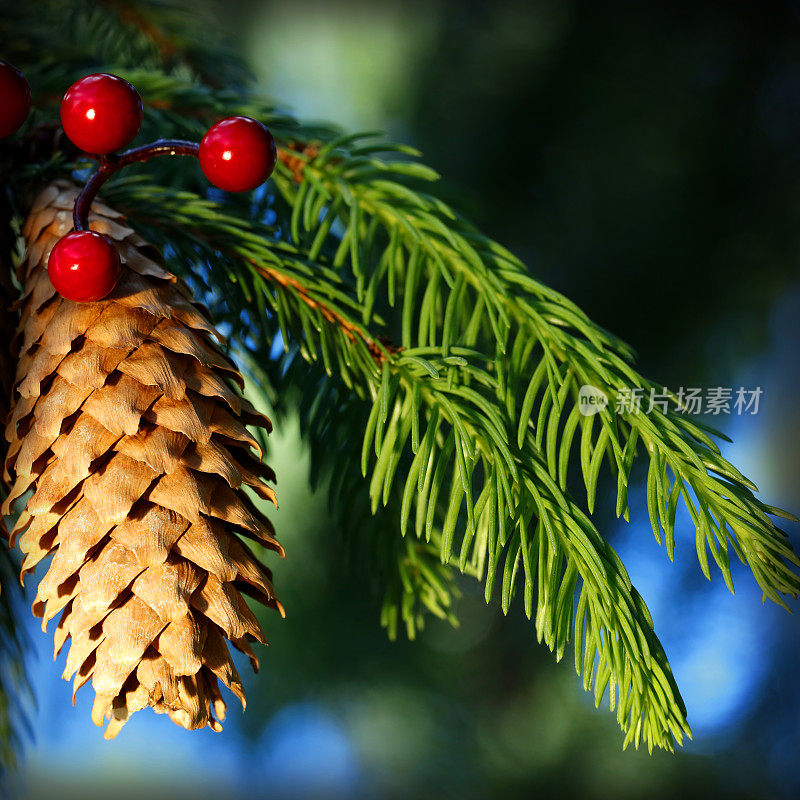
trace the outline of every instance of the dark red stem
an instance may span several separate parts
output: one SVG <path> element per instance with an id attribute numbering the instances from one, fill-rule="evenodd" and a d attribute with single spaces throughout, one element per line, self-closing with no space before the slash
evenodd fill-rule
<path id="1" fill-rule="evenodd" d="M 198 143 L 182 140 L 161 140 L 132 149 L 119 154 L 99 157 L 99 168 L 91 175 L 83 189 L 76 199 L 73 214 L 74 227 L 76 231 L 88 230 L 88 216 L 91 206 L 100 188 L 116 171 L 134 163 L 146 161 L 154 157 L 163 155 L 174 156 L 178 155 L 197 157 L 199 149 Z"/>

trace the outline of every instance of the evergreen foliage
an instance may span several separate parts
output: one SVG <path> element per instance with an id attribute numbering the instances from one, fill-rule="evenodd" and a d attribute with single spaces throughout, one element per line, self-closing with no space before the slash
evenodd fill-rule
<path id="1" fill-rule="evenodd" d="M 278 415 L 299 411 L 317 477 L 328 485 L 333 506 L 344 512 L 353 550 L 367 556 L 384 594 L 380 619 L 393 637 L 401 626 L 413 638 L 428 612 L 450 619 L 459 571 L 484 581 L 486 602 L 498 597 L 504 614 L 517 596 L 539 639 L 561 660 L 571 642 L 575 668 L 599 705 L 606 693 L 629 743 L 671 748 L 689 732 L 685 708 L 648 610 L 616 553 L 591 518 L 609 474 L 616 487 L 616 514 L 627 519 L 629 480 L 637 459 L 647 464 L 646 495 L 654 536 L 673 559 L 677 506 L 685 504 L 695 525 L 697 558 L 707 578 L 717 569 L 732 591 L 731 555 L 748 565 L 765 596 L 780 604 L 800 591 L 797 557 L 773 517 L 787 515 L 756 498 L 754 485 L 721 455 L 714 431 L 678 412 L 618 413 L 612 405 L 594 416 L 582 416 L 577 401 L 580 386 L 591 383 L 613 397 L 619 392 L 664 388 L 636 372 L 631 348 L 593 322 L 569 300 L 538 282 L 529 268 L 437 197 L 436 174 L 417 160 L 417 152 L 372 134 L 343 134 L 333 128 L 304 125 L 251 92 L 246 71 L 233 54 L 186 25 L 191 16 L 170 2 L 3 4 L 0 25 L 5 57 L 25 72 L 33 87 L 35 112 L 22 136 L 55 128 L 58 98 L 73 80 L 92 71 L 113 71 L 136 85 L 146 102 L 142 142 L 159 137 L 199 138 L 212 121 L 238 112 L 267 123 L 279 143 L 279 166 L 266 188 L 242 199 L 208 189 L 195 162 L 160 159 L 115 177 L 100 193 L 145 237 L 163 247 L 169 265 L 203 295 L 249 376 L 265 392 Z M 59 147 L 45 158 L 17 161 L 6 177 L 20 214 L 33 185 L 62 173 L 85 175 L 90 166 Z"/>

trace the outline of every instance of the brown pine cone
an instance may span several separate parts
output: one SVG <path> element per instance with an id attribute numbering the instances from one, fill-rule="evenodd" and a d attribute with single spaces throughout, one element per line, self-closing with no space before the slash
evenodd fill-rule
<path id="1" fill-rule="evenodd" d="M 25 555 L 21 578 L 49 556 L 49 568 L 39 585 L 32 611 L 46 623 L 61 612 L 55 635 L 56 654 L 71 639 L 64 679 L 74 678 L 75 691 L 91 678 L 96 695 L 91 718 L 99 725 L 110 719 L 105 735 L 112 739 L 132 713 L 148 705 L 184 727 L 220 730 L 226 707 L 218 686 L 218 678 L 245 704 L 244 690 L 224 639 L 247 654 L 255 670 L 259 666 L 249 642 L 265 642 L 262 631 L 241 592 L 283 613 L 272 586 L 270 572 L 244 543 L 247 538 L 283 554 L 272 527 L 244 490 L 245 485 L 262 498 L 275 502 L 272 471 L 260 462 L 261 450 L 246 424 L 269 429 L 271 424 L 240 395 L 243 379 L 233 362 L 220 349 L 206 310 L 194 303 L 188 288 L 152 259 L 157 255 L 113 210 L 96 203 L 89 227 L 109 236 L 119 249 L 124 268 L 117 287 L 103 302 L 73 303 L 55 294 L 45 268 L 52 245 L 72 228 L 71 211 L 77 189 L 58 181 L 39 195 L 23 228 L 28 253 L 19 276 L 25 287 L 17 336 L 18 360 L 7 439 L 9 443 L 5 477 L 12 489 L 3 509 L 8 513 L 15 500 L 33 491 L 11 535 Z"/>

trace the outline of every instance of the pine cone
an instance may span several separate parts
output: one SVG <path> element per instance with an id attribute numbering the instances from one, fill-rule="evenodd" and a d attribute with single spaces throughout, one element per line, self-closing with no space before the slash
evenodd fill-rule
<path id="1" fill-rule="evenodd" d="M 116 288 L 104 301 L 80 304 L 68 301 L 55 294 L 45 268 L 53 244 L 70 229 L 75 187 L 58 181 L 39 195 L 23 228 L 28 254 L 19 276 L 25 288 L 15 346 L 20 350 L 6 439 L 9 443 L 5 478 L 12 488 L 3 511 L 28 492 L 33 491 L 11 534 L 24 554 L 21 579 L 49 555 L 49 569 L 39 584 L 33 610 L 46 623 L 61 612 L 55 635 L 55 654 L 71 638 L 64 679 L 74 678 L 74 693 L 91 678 L 95 694 L 92 718 L 98 726 L 111 719 L 104 736 L 112 739 L 133 712 L 149 705 L 183 727 L 220 729 L 225 710 L 218 679 L 245 704 L 244 690 L 224 639 L 248 655 L 255 670 L 259 664 L 248 642 L 265 638 L 241 591 L 284 614 L 272 588 L 270 571 L 258 561 L 241 536 L 284 554 L 272 528 L 242 488 L 246 485 L 262 498 L 275 502 L 272 471 L 260 462 L 261 450 L 245 424 L 270 429 L 270 423 L 233 388 L 244 386 L 240 373 L 215 342 L 219 337 L 208 322 L 208 312 L 193 302 L 188 288 L 153 260 L 158 255 L 110 209 L 96 203 L 89 226 L 109 236 L 119 249 L 124 271 Z"/>

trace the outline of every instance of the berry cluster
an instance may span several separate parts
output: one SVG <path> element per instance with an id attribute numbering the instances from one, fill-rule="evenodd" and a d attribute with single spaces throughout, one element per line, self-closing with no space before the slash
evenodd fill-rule
<path id="1" fill-rule="evenodd" d="M 198 156 L 203 175 L 216 187 L 231 192 L 247 192 L 262 184 L 271 174 L 277 162 L 277 147 L 272 135 L 262 123 L 244 116 L 233 116 L 216 123 L 205 134 L 200 143 L 163 140 L 118 154 L 140 132 L 143 116 L 142 99 L 135 87 L 118 76 L 102 73 L 87 76 L 75 82 L 64 95 L 59 112 L 65 134 L 74 145 L 99 161 L 99 166 L 76 201 L 74 216 L 75 230 L 61 238 L 53 248 L 48 261 L 48 274 L 55 289 L 66 299 L 78 302 L 103 300 L 113 289 L 122 270 L 119 254 L 109 238 L 88 229 L 88 210 L 99 188 L 112 173 L 128 164 L 165 154 Z M 9 64 L 0 61 L 0 138 L 11 135 L 24 123 L 30 107 L 30 89 L 22 73 Z"/>

